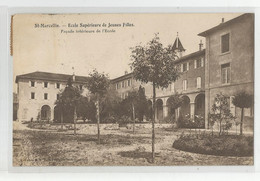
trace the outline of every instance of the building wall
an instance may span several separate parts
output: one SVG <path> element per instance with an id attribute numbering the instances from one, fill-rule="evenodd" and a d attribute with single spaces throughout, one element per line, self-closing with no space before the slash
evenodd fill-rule
<path id="1" fill-rule="evenodd" d="M 21 121 L 27 121 L 32 119 L 33 117 L 33 120 L 37 120 L 38 115 L 40 115 L 41 110 L 42 106 L 47 105 L 50 107 L 50 121 L 53 120 L 54 116 L 54 112 L 55 102 L 57 98 L 57 94 L 61 93 L 64 89 L 66 87 L 66 83 L 65 81 L 63 82 L 35 80 L 35 87 L 31 87 L 30 80 L 28 79 L 20 79 L 18 83 L 18 98 L 19 104 L 18 115 L 18 119 Z M 31 92 L 35 92 L 35 99 L 31 99 Z M 44 98 L 44 93 L 48 93 L 48 98 L 46 101 Z M 48 82 L 48 86 L 46 89 L 43 84 L 43 82 Z M 60 89 L 56 88 L 56 83 L 60 83 Z M 84 88 L 83 94 L 87 94 L 86 88 L 85 90 Z M 80 84 L 76 84 L 77 86 Z"/>
<path id="2" fill-rule="evenodd" d="M 240 20 L 211 33 L 206 38 L 206 63 L 205 78 L 206 100 L 206 112 L 210 112 L 212 104 L 214 103 L 214 99 L 216 95 L 221 92 L 225 95 L 232 97 L 237 93 L 243 90 L 251 94 L 255 93 L 254 92 L 254 26 L 254 20 L 253 15 L 243 16 Z M 230 62 L 230 83 L 226 84 L 222 84 L 221 79 L 221 65 L 225 64 Z M 226 33 L 230 33 L 230 51 L 226 53 L 221 53 L 221 36 Z M 231 111 L 238 117 L 240 113 L 239 108 L 235 108 L 231 100 Z M 246 110 L 246 116 L 250 111 L 251 110 Z"/>
<path id="3" fill-rule="evenodd" d="M 189 113 L 193 119 L 195 114 L 196 98 L 199 94 L 204 94 L 205 84 L 205 65 L 204 67 L 205 59 L 205 54 L 203 50 L 202 52 L 196 55 L 197 56 L 192 56 L 179 62 L 176 66 L 179 66 L 179 70 L 181 71 L 181 64 L 189 63 L 189 70 L 181 72 L 180 76 L 177 81 L 168 86 L 168 88 L 156 88 L 156 102 L 160 99 L 163 103 L 162 115 L 161 119 L 168 117 L 168 112 L 167 101 L 171 95 L 178 93 L 189 97 L 190 101 L 190 111 Z M 153 92 L 152 84 L 150 83 L 145 84 L 135 80 L 134 79 L 132 74 L 128 74 L 130 75 L 120 77 L 113 80 L 113 85 L 114 89 L 118 92 L 122 99 L 125 97 L 121 95 L 127 95 L 127 92 L 134 90 L 138 90 L 140 85 L 145 88 L 145 92 L 147 99 L 152 100 Z M 123 81 L 127 82 L 127 80 L 131 79 L 132 85 L 117 89 L 117 84 L 121 85 Z M 195 60 L 200 60 L 203 59 L 201 67 L 195 69 Z M 197 88 L 197 77 L 201 77 L 201 88 Z M 183 80 L 187 80 L 187 90 L 183 90 Z M 156 112 L 156 120 L 157 122 L 161 121 L 157 118 L 157 110 Z M 177 115 L 180 110 L 176 110 L 176 115 Z"/>

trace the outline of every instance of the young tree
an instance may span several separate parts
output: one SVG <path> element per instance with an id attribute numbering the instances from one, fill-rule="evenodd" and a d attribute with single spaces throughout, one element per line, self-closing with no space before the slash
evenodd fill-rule
<path id="1" fill-rule="evenodd" d="M 171 110 L 175 110 L 179 108 L 179 106 L 180 108 L 183 102 L 183 99 L 180 94 L 177 93 L 169 97 L 169 100 L 168 105 Z"/>
<path id="2" fill-rule="evenodd" d="M 154 38 L 144 46 L 139 45 L 132 48 L 132 52 L 131 57 L 132 60 L 131 67 L 135 79 L 145 83 L 151 82 L 153 89 L 153 107 L 152 130 L 152 162 L 154 162 L 155 150 L 154 144 L 155 138 L 154 126 L 155 120 L 155 110 L 156 92 L 156 88 L 167 88 L 172 82 L 176 81 L 179 75 L 174 59 L 177 57 L 171 46 L 165 47 L 164 48 L 160 40 L 157 33 Z"/>
<path id="3" fill-rule="evenodd" d="M 230 111 L 229 106 L 228 99 L 229 98 L 221 93 L 219 94 L 217 94 L 214 100 L 214 103 L 212 107 L 212 112 L 214 112 L 210 114 L 210 118 L 212 121 L 213 122 L 219 122 L 219 135 L 221 135 L 223 127 L 223 122 L 224 122 L 226 127 L 229 128 L 233 125 L 230 122 L 230 120 L 236 119 L 235 118 Z"/>
<path id="4" fill-rule="evenodd" d="M 244 112 L 244 108 L 248 108 L 252 106 L 253 100 L 253 96 L 243 91 L 244 92 L 241 92 L 235 95 L 235 96 L 232 101 L 233 104 L 237 107 L 241 108 L 241 113 L 240 130 L 240 135 L 244 134 L 243 133 L 243 124 Z"/>
<path id="5" fill-rule="evenodd" d="M 66 88 L 64 90 L 60 95 L 58 100 L 55 103 L 57 106 L 61 108 L 61 118 L 62 126 L 63 128 L 64 110 L 66 110 L 66 117 L 73 118 L 74 128 L 74 135 L 76 135 L 76 123 L 77 113 L 76 115 L 77 110 L 76 109 L 79 102 L 82 97 L 80 90 L 76 87 L 73 86 L 73 83 L 71 78 L 69 78 L 67 84 Z"/>
<path id="6" fill-rule="evenodd" d="M 99 73 L 95 70 L 89 74 L 89 79 L 87 84 L 86 86 L 90 92 L 94 95 L 94 98 L 96 101 L 97 117 L 97 121 L 98 139 L 98 144 L 100 144 L 100 107 L 100 102 L 101 100 L 107 92 L 109 90 L 110 82 L 107 75 L 103 74 L 104 73 Z"/>

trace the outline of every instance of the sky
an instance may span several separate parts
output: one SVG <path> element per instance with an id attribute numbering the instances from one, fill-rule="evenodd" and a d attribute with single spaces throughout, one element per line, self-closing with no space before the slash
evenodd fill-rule
<path id="1" fill-rule="evenodd" d="M 159 33 L 160 39 L 164 46 L 174 43 L 177 33 L 186 51 L 184 55 L 194 52 L 199 50 L 199 43 L 201 39 L 205 48 L 205 38 L 198 36 L 197 34 L 220 24 L 222 19 L 227 21 L 242 14 L 237 13 L 193 14 L 186 13 L 184 14 L 66 14 L 62 15 L 26 14 L 19 14 L 14 16 L 13 21 L 13 82 L 17 75 L 38 71 L 57 73 L 72 74 L 74 70 L 76 75 L 87 76 L 93 69 L 97 69 L 97 71 L 107 73 L 111 79 L 123 75 L 126 71 L 131 72 L 129 64 L 131 52 L 130 48 L 140 44 L 144 45 L 153 38 L 155 33 Z M 14 91 L 16 91 L 16 86 L 14 82 Z M 113 27 L 108 27 L 110 23 Z M 44 27 L 40 26 L 44 23 Z M 81 31 L 89 31 L 83 33 Z"/>

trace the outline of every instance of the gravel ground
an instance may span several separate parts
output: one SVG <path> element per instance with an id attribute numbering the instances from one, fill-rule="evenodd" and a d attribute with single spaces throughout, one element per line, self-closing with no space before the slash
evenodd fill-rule
<path id="1" fill-rule="evenodd" d="M 75 137 L 72 130 L 60 131 L 52 129 L 33 129 L 27 128 L 25 124 L 14 122 L 13 127 L 13 165 L 16 166 L 124 166 L 143 166 L 152 165 L 163 166 L 184 165 L 188 166 L 195 165 L 253 165 L 253 157 L 232 157 L 205 155 L 186 152 L 174 149 L 172 145 L 177 136 L 184 130 L 174 131 L 163 128 L 156 128 L 156 142 L 155 146 L 156 154 L 155 163 L 151 163 L 151 129 L 147 128 L 137 129 L 134 135 L 130 129 L 122 128 L 118 130 L 101 130 L 101 144 L 97 144 L 96 127 L 91 127 L 90 130 L 82 129 L 78 130 L 78 133 Z"/>

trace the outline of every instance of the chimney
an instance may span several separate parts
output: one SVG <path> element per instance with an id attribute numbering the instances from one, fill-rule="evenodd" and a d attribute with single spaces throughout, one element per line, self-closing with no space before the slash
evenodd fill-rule
<path id="1" fill-rule="evenodd" d="M 73 71 L 73 74 L 72 81 L 75 82 L 75 74 L 74 67 L 72 67 Z"/>
<path id="2" fill-rule="evenodd" d="M 199 50 L 201 51 L 203 47 L 203 44 L 201 39 L 199 45 Z"/>
<path id="3" fill-rule="evenodd" d="M 224 18 L 222 18 L 222 23 L 224 23 Z"/>

